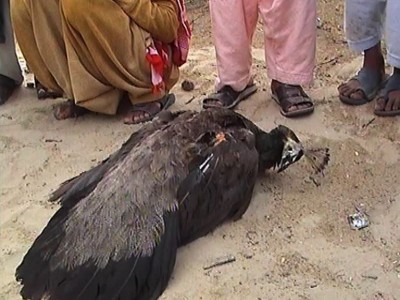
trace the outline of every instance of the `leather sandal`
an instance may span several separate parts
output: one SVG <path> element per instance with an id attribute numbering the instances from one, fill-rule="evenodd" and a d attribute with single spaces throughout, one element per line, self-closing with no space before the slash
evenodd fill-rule
<path id="1" fill-rule="evenodd" d="M 304 91 L 302 87 L 298 85 L 292 85 L 280 83 L 276 90 L 271 88 L 272 97 L 275 101 L 281 108 L 280 112 L 283 116 L 288 117 L 297 117 L 311 114 L 314 110 L 314 105 L 312 101 L 308 95 Z M 291 106 L 307 105 L 307 107 L 301 108 L 294 110 L 288 110 Z"/>

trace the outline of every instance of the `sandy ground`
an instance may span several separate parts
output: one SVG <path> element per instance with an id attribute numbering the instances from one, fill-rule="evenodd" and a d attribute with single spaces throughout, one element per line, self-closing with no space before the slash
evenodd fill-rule
<path id="1" fill-rule="evenodd" d="M 311 117 L 295 120 L 288 120 L 281 116 L 277 106 L 271 99 L 268 87 L 269 81 L 265 72 L 261 25 L 257 31 L 254 42 L 254 69 L 260 92 L 238 106 L 238 111 L 249 117 L 263 128 L 270 129 L 277 124 L 284 124 L 295 130 L 302 139 L 331 149 L 332 163 L 324 178 L 316 178 L 317 184 L 309 178 L 309 168 L 303 161 L 281 174 L 269 173 L 258 182 L 252 204 L 242 219 L 234 223 L 227 223 L 208 235 L 179 250 L 176 267 L 169 285 L 161 299 L 400 299 L 400 118 L 385 119 L 373 117 L 373 103 L 360 107 L 346 107 L 338 101 L 336 87 L 342 80 L 347 79 L 357 71 L 361 58 L 348 51 L 343 41 L 341 14 L 343 9 L 340 1 L 319 1 L 319 15 L 322 20 L 322 28 L 318 29 L 318 63 L 315 83 L 309 91 L 316 104 L 316 111 Z M 92 115 L 60 122 L 54 119 L 51 112 L 52 105 L 60 100 L 37 101 L 33 90 L 21 88 L 8 103 L 0 108 L 0 299 L 19 299 L 18 286 L 13 277 L 16 266 L 57 207 L 46 202 L 47 197 L 61 182 L 91 167 L 117 149 L 136 127 L 122 125 L 121 116 L 109 117 Z M 206 6 L 190 11 L 194 24 L 194 38 L 189 62 L 182 70 L 182 79 L 192 80 L 197 84 L 193 92 L 183 92 L 178 84 L 174 90 L 179 100 L 173 109 L 200 109 L 201 97 L 212 90 L 215 76 L 215 56 L 210 37 L 210 23 Z M 369 215 L 371 223 L 369 227 L 359 231 L 350 230 L 346 216 L 355 211 L 355 205 L 363 207 Z M 202 268 L 220 257 L 233 254 L 235 262 L 207 270 Z"/>

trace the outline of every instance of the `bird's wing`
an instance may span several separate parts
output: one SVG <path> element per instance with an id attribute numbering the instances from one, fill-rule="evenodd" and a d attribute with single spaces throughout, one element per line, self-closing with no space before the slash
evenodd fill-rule
<path id="1" fill-rule="evenodd" d="M 63 205 L 73 206 L 77 201 L 91 193 L 104 176 L 117 164 L 125 158 L 127 154 L 143 140 L 170 122 L 178 116 L 181 112 L 173 113 L 166 111 L 161 118 L 157 118 L 152 122 L 143 126 L 141 129 L 133 133 L 127 141 L 115 152 L 96 166 L 66 181 L 60 185 L 60 187 L 51 194 L 49 201 L 54 202 L 58 200 L 62 206 Z"/>
<path id="2" fill-rule="evenodd" d="M 72 205 L 63 205 L 52 218 L 29 250 L 16 272 L 16 277 L 23 285 L 21 295 L 28 299 L 53 299 L 57 300 L 82 299 L 86 300 L 99 299 L 152 299 L 164 289 L 174 266 L 179 233 L 176 196 L 176 188 L 185 176 L 185 161 L 178 150 L 182 148 L 174 144 L 180 141 L 173 131 L 159 129 L 140 141 L 140 147 L 134 147 L 104 173 L 93 188 L 80 199 L 69 198 L 65 200 Z"/>
<path id="3" fill-rule="evenodd" d="M 217 140 L 214 146 L 205 148 L 202 154 L 202 159 L 196 159 L 187 177 L 182 182 L 178 190 L 178 194 L 180 221 L 180 244 L 186 244 L 208 233 L 228 219 L 238 219 L 246 211 L 251 199 L 258 171 L 258 154 L 255 148 L 254 136 L 251 131 L 243 128 L 236 128 L 223 131 L 225 138 Z"/>

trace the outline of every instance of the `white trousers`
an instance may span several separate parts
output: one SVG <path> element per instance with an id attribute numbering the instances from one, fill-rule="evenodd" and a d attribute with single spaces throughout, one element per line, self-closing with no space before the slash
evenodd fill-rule
<path id="1" fill-rule="evenodd" d="M 346 37 L 350 48 L 358 52 L 361 52 L 370 48 L 377 44 L 381 40 L 384 34 L 388 52 L 387 57 L 387 63 L 394 67 L 400 68 L 400 0 L 346 0 L 345 7 L 345 27 Z"/>

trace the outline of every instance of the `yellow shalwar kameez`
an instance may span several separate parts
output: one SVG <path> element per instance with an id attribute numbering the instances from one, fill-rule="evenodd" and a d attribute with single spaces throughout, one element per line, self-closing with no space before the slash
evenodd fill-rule
<path id="1" fill-rule="evenodd" d="M 168 44 L 175 39 L 179 23 L 175 0 L 24 0 L 11 0 L 11 12 L 13 25 L 18 43 L 30 69 L 44 86 L 53 91 L 63 93 L 67 98 L 75 100 L 75 104 L 95 112 L 110 114 L 115 114 L 122 95 L 126 91 L 132 104 L 152 102 L 162 98 L 178 80 L 179 72 L 176 66 L 170 64 L 165 75 L 165 87 L 158 93 L 152 93 L 151 70 L 150 65 L 146 58 L 146 48 L 153 42 L 152 38 Z"/>

